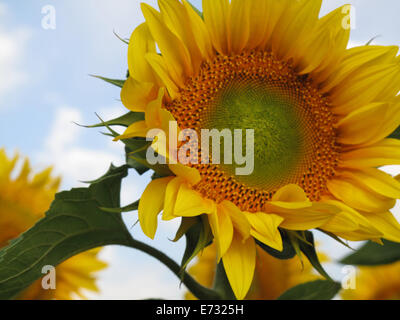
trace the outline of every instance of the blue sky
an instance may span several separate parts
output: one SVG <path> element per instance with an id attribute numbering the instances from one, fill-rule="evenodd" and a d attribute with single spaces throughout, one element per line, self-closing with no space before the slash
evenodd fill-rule
<path id="1" fill-rule="evenodd" d="M 22 1 L 0 0 L 0 147 L 5 147 L 9 153 L 16 151 L 31 158 L 37 168 L 53 165 L 57 174 L 63 175 L 63 189 L 79 186 L 81 181 L 97 178 L 106 170 L 110 162 L 121 165 L 123 151 L 120 145 L 101 135 L 97 129 L 88 130 L 75 126 L 72 121 L 87 124 L 96 123 L 95 111 L 105 119 L 122 114 L 126 111 L 120 102 L 118 89 L 89 76 L 89 74 L 97 74 L 112 78 L 123 78 L 127 69 L 126 52 L 128 46 L 115 37 L 113 30 L 124 38 L 128 38 L 133 30 L 143 19 L 139 8 L 142 1 L 156 6 L 156 1 L 120 0 L 40 0 Z M 112 247 L 105 250 L 103 256 L 112 266 L 101 275 L 100 283 L 102 294 L 93 298 L 110 298 L 129 299 L 154 297 L 165 298 L 181 298 L 183 292 L 179 290 L 179 283 L 167 269 L 143 254 L 129 249 Z M 400 2 L 395 0 L 355 0 L 351 1 L 325 0 L 323 14 L 342 4 L 350 3 L 355 5 L 356 28 L 351 35 L 352 44 L 363 44 L 375 36 L 380 36 L 374 43 L 400 45 L 400 21 L 398 17 Z M 155 244 L 179 261 L 185 243 L 172 244 L 169 240 L 178 223 L 162 223 Z M 124 183 L 123 200 L 126 204 L 139 197 L 149 179 L 148 175 L 141 177 L 133 174 Z M 56 30 L 46 30 L 42 28 L 42 7 L 52 4 L 56 10 Z M 335 244 L 324 240 L 324 247 L 339 257 L 345 252 Z M 136 215 L 126 215 L 126 221 L 131 226 L 136 222 Z M 136 237 L 145 239 L 136 225 L 133 231 Z M 331 266 L 331 271 L 340 276 L 339 268 Z M 200 1 L 195 0 L 194 4 L 201 8 Z"/>

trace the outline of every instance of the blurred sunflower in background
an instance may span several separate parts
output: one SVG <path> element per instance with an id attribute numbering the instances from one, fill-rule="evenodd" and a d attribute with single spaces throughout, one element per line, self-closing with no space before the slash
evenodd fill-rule
<path id="1" fill-rule="evenodd" d="M 313 273 L 313 268 L 308 261 L 301 261 L 299 257 L 287 260 L 281 260 L 273 257 L 258 247 L 257 250 L 257 260 L 255 270 L 255 275 L 250 289 L 245 298 L 247 300 L 275 300 L 290 288 L 303 283 L 315 280 L 321 277 Z M 217 252 L 215 244 L 204 249 L 202 253 L 198 255 L 198 260 L 188 271 L 198 282 L 204 286 L 212 288 L 215 277 L 217 258 Z M 185 299 L 190 300 L 197 299 L 189 292 L 185 294 Z M 320 255 L 321 261 L 327 261 L 326 256 Z"/>
<path id="2" fill-rule="evenodd" d="M 400 261 L 392 264 L 377 266 L 359 267 L 355 281 L 355 289 L 342 290 L 341 294 L 341 298 L 345 300 L 400 300 Z"/>
<path id="3" fill-rule="evenodd" d="M 180 130 L 193 129 L 200 133 L 201 129 L 254 129 L 254 172 L 249 175 L 235 175 L 235 165 L 194 163 L 168 165 L 173 175 L 153 180 L 145 190 L 139 204 L 139 220 L 145 234 L 154 239 L 157 226 L 157 216 L 163 210 L 163 220 L 206 215 L 212 231 L 217 252 L 217 262 L 221 258 L 234 293 L 239 300 L 245 297 L 252 283 L 256 264 L 256 239 L 275 250 L 283 250 L 280 229 L 299 231 L 317 228 L 341 238 L 353 241 L 387 239 L 400 242 L 400 226 L 390 211 L 400 196 L 400 183 L 377 167 L 400 163 L 400 141 L 386 138 L 400 125 L 400 61 L 397 55 L 399 47 L 370 45 L 347 49 L 350 33 L 348 6 L 341 7 L 323 17 L 319 16 L 322 0 L 245 0 L 203 0 L 203 14 L 199 13 L 185 0 L 159 0 L 160 13 L 146 4 L 141 4 L 145 21 L 131 35 L 128 54 L 129 76 L 121 92 L 122 103 L 133 112 L 145 112 L 145 120 L 133 123 L 118 139 L 145 137 L 149 129 L 160 129 L 169 134 L 169 121 L 176 121 Z M 161 134 L 154 139 L 153 148 L 162 155 L 163 138 Z"/>
<path id="4" fill-rule="evenodd" d="M 52 168 L 49 168 L 37 174 L 33 174 L 28 158 L 21 162 L 19 155 L 9 159 L 4 149 L 0 149 L 0 249 L 8 245 L 9 241 L 17 237 L 34 225 L 37 221 L 41 219 L 49 208 L 60 185 L 60 179 L 51 177 Z M 95 273 L 108 266 L 98 258 L 99 248 L 74 256 L 56 267 L 56 290 L 46 290 L 42 288 L 41 278 L 19 295 L 16 299 L 31 300 L 69 300 L 77 297 L 84 298 L 83 290 L 98 292 Z M 21 170 L 17 168 L 21 165 Z"/>

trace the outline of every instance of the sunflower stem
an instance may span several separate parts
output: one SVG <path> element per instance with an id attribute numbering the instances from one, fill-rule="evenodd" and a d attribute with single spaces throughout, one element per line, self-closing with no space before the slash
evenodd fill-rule
<path id="1" fill-rule="evenodd" d="M 157 249 L 137 240 L 136 240 L 131 237 L 129 244 L 127 244 L 128 247 L 144 252 L 158 260 L 162 263 L 174 273 L 182 282 L 193 295 L 197 298 L 201 300 L 219 300 L 223 299 L 220 293 L 215 290 L 210 289 L 205 287 L 200 284 L 191 276 L 186 272 L 182 273 L 181 268 L 178 263 L 177 263 L 165 254 Z"/>

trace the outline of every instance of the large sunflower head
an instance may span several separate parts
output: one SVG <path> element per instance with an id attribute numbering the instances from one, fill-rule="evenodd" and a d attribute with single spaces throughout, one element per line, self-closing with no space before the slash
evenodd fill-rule
<path id="1" fill-rule="evenodd" d="M 171 135 L 167 122 L 176 121 L 180 130 L 191 129 L 201 134 L 202 129 L 254 130 L 254 170 L 249 175 L 237 175 L 233 165 L 207 163 L 169 164 L 174 176 L 157 179 L 150 183 L 140 200 L 139 217 L 144 233 L 154 238 L 159 212 L 163 210 L 163 218 L 188 217 L 206 214 L 217 245 L 218 257 L 222 259 L 230 282 L 237 297 L 243 299 L 249 288 L 254 274 L 256 251 L 254 238 L 277 250 L 282 250 L 282 239 L 278 228 L 292 230 L 320 229 L 348 240 L 387 239 L 400 242 L 400 227 L 389 211 L 400 197 L 400 183 L 377 167 L 390 164 L 400 164 L 400 141 L 386 138 L 400 125 L 400 64 L 395 46 L 364 46 L 347 49 L 350 33 L 348 5 L 320 18 L 321 0 L 231 0 L 203 0 L 203 14 L 199 14 L 186 0 L 159 0 L 160 12 L 145 4 L 141 7 L 146 21 L 133 32 L 129 45 L 129 75 L 121 94 L 123 103 L 130 111 L 145 112 L 145 121 L 133 123 L 120 138 L 145 137 L 148 130 L 158 128 Z M 160 143 L 169 139 L 158 135 L 152 147 L 163 155 Z"/>
<path id="2" fill-rule="evenodd" d="M 38 220 L 42 218 L 52 202 L 60 184 L 60 179 L 51 177 L 52 169 L 50 168 L 33 175 L 28 158 L 21 162 L 19 155 L 9 159 L 4 149 L 0 149 L 0 248 L 6 246 L 10 240 L 14 239 L 34 225 Z M 44 290 L 40 279 L 20 294 L 19 299 L 40 300 L 68 300 L 78 296 L 84 299 L 82 289 L 97 292 L 95 272 L 105 269 L 106 264 L 97 258 L 100 249 L 96 249 L 80 254 L 65 261 L 56 268 L 56 290 Z M 20 164 L 22 169 L 17 168 Z"/>

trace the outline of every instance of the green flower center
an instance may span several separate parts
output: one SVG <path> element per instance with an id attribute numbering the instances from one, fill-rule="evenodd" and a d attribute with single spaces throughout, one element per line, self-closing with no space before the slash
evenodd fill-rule
<path id="1" fill-rule="evenodd" d="M 254 153 L 254 170 L 252 174 L 235 176 L 237 181 L 253 188 L 268 189 L 285 185 L 295 176 L 299 173 L 299 169 L 304 165 L 307 146 L 307 135 L 303 122 L 302 116 L 295 106 L 296 102 L 290 101 L 273 87 L 255 83 L 247 84 L 245 86 L 235 83 L 228 88 L 224 89 L 216 100 L 214 108 L 205 114 L 202 127 L 210 129 L 229 129 L 233 135 L 235 129 L 242 129 L 242 154 L 246 157 L 246 129 L 254 129 L 254 143 L 253 147 Z M 224 142 L 221 146 L 221 163 L 219 167 L 230 176 L 234 176 L 238 166 L 236 163 L 230 164 L 223 163 L 224 155 Z M 237 147 L 233 143 L 233 148 Z"/>

